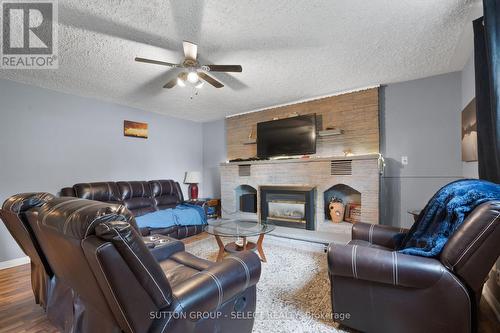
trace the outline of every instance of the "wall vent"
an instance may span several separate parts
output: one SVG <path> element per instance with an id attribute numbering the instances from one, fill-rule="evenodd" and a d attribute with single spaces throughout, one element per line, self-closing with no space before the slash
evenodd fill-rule
<path id="1" fill-rule="evenodd" d="M 332 160 L 331 163 L 331 175 L 352 175 L 352 160 Z"/>
<path id="2" fill-rule="evenodd" d="M 247 177 L 251 175 L 251 165 L 239 165 L 238 168 L 239 176 L 242 177 Z"/>

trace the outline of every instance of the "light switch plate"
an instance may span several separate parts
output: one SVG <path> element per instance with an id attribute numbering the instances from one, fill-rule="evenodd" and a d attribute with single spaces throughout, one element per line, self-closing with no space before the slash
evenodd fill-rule
<path id="1" fill-rule="evenodd" d="M 401 160 L 402 165 L 408 165 L 408 156 L 403 156 L 402 155 Z"/>

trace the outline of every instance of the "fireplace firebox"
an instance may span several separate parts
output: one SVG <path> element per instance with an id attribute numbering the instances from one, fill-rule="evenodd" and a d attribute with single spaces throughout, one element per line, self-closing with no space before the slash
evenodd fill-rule
<path id="1" fill-rule="evenodd" d="M 315 230 L 315 188 L 311 187 L 295 186 L 259 186 L 260 196 L 260 215 L 261 221 L 268 221 L 280 226 L 299 228 L 309 230 Z"/>

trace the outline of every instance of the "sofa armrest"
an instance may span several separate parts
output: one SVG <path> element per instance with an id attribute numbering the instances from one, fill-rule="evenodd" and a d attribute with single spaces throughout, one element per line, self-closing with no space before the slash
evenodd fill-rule
<path id="1" fill-rule="evenodd" d="M 254 253 L 250 251 L 237 253 L 225 258 L 222 262 L 214 265 L 207 269 L 196 274 L 187 280 L 175 287 L 173 291 L 174 301 L 171 308 L 174 313 L 178 313 L 209 312 L 217 309 L 224 303 L 257 283 L 260 277 L 261 269 L 261 263 L 259 257 Z"/>
<path id="2" fill-rule="evenodd" d="M 367 241 L 371 243 L 393 249 L 398 245 L 398 243 L 404 236 L 408 231 L 408 229 L 389 226 L 384 225 L 380 225 L 358 222 L 353 225 L 352 230 L 352 239 L 355 239 Z"/>
<path id="3" fill-rule="evenodd" d="M 339 245 L 331 244 L 328 250 L 328 259 L 329 273 L 334 276 L 339 276 L 400 286 L 424 289 L 433 285 L 442 277 L 446 269 L 438 260 L 424 257 L 403 254 L 393 251 L 355 245 Z"/>
<path id="4" fill-rule="evenodd" d="M 184 204 L 188 204 L 198 206 L 202 208 L 203 208 L 204 212 L 205 212 L 205 216 L 209 215 L 208 214 L 208 206 L 206 205 L 207 201 L 205 200 L 201 200 L 195 199 L 197 200 L 185 200 L 181 203 Z"/>

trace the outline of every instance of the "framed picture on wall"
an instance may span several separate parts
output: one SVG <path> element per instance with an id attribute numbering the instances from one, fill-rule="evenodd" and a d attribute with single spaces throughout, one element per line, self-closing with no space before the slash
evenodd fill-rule
<path id="1" fill-rule="evenodd" d="M 143 123 L 125 120 L 124 123 L 124 136 L 134 137 L 147 139 L 148 137 L 148 125 L 147 123 Z"/>
<path id="2" fill-rule="evenodd" d="M 478 160 L 477 141 L 477 131 L 476 108 L 476 99 L 474 98 L 465 108 L 462 112 L 462 134 L 461 139 L 462 161 L 470 162 Z"/>

